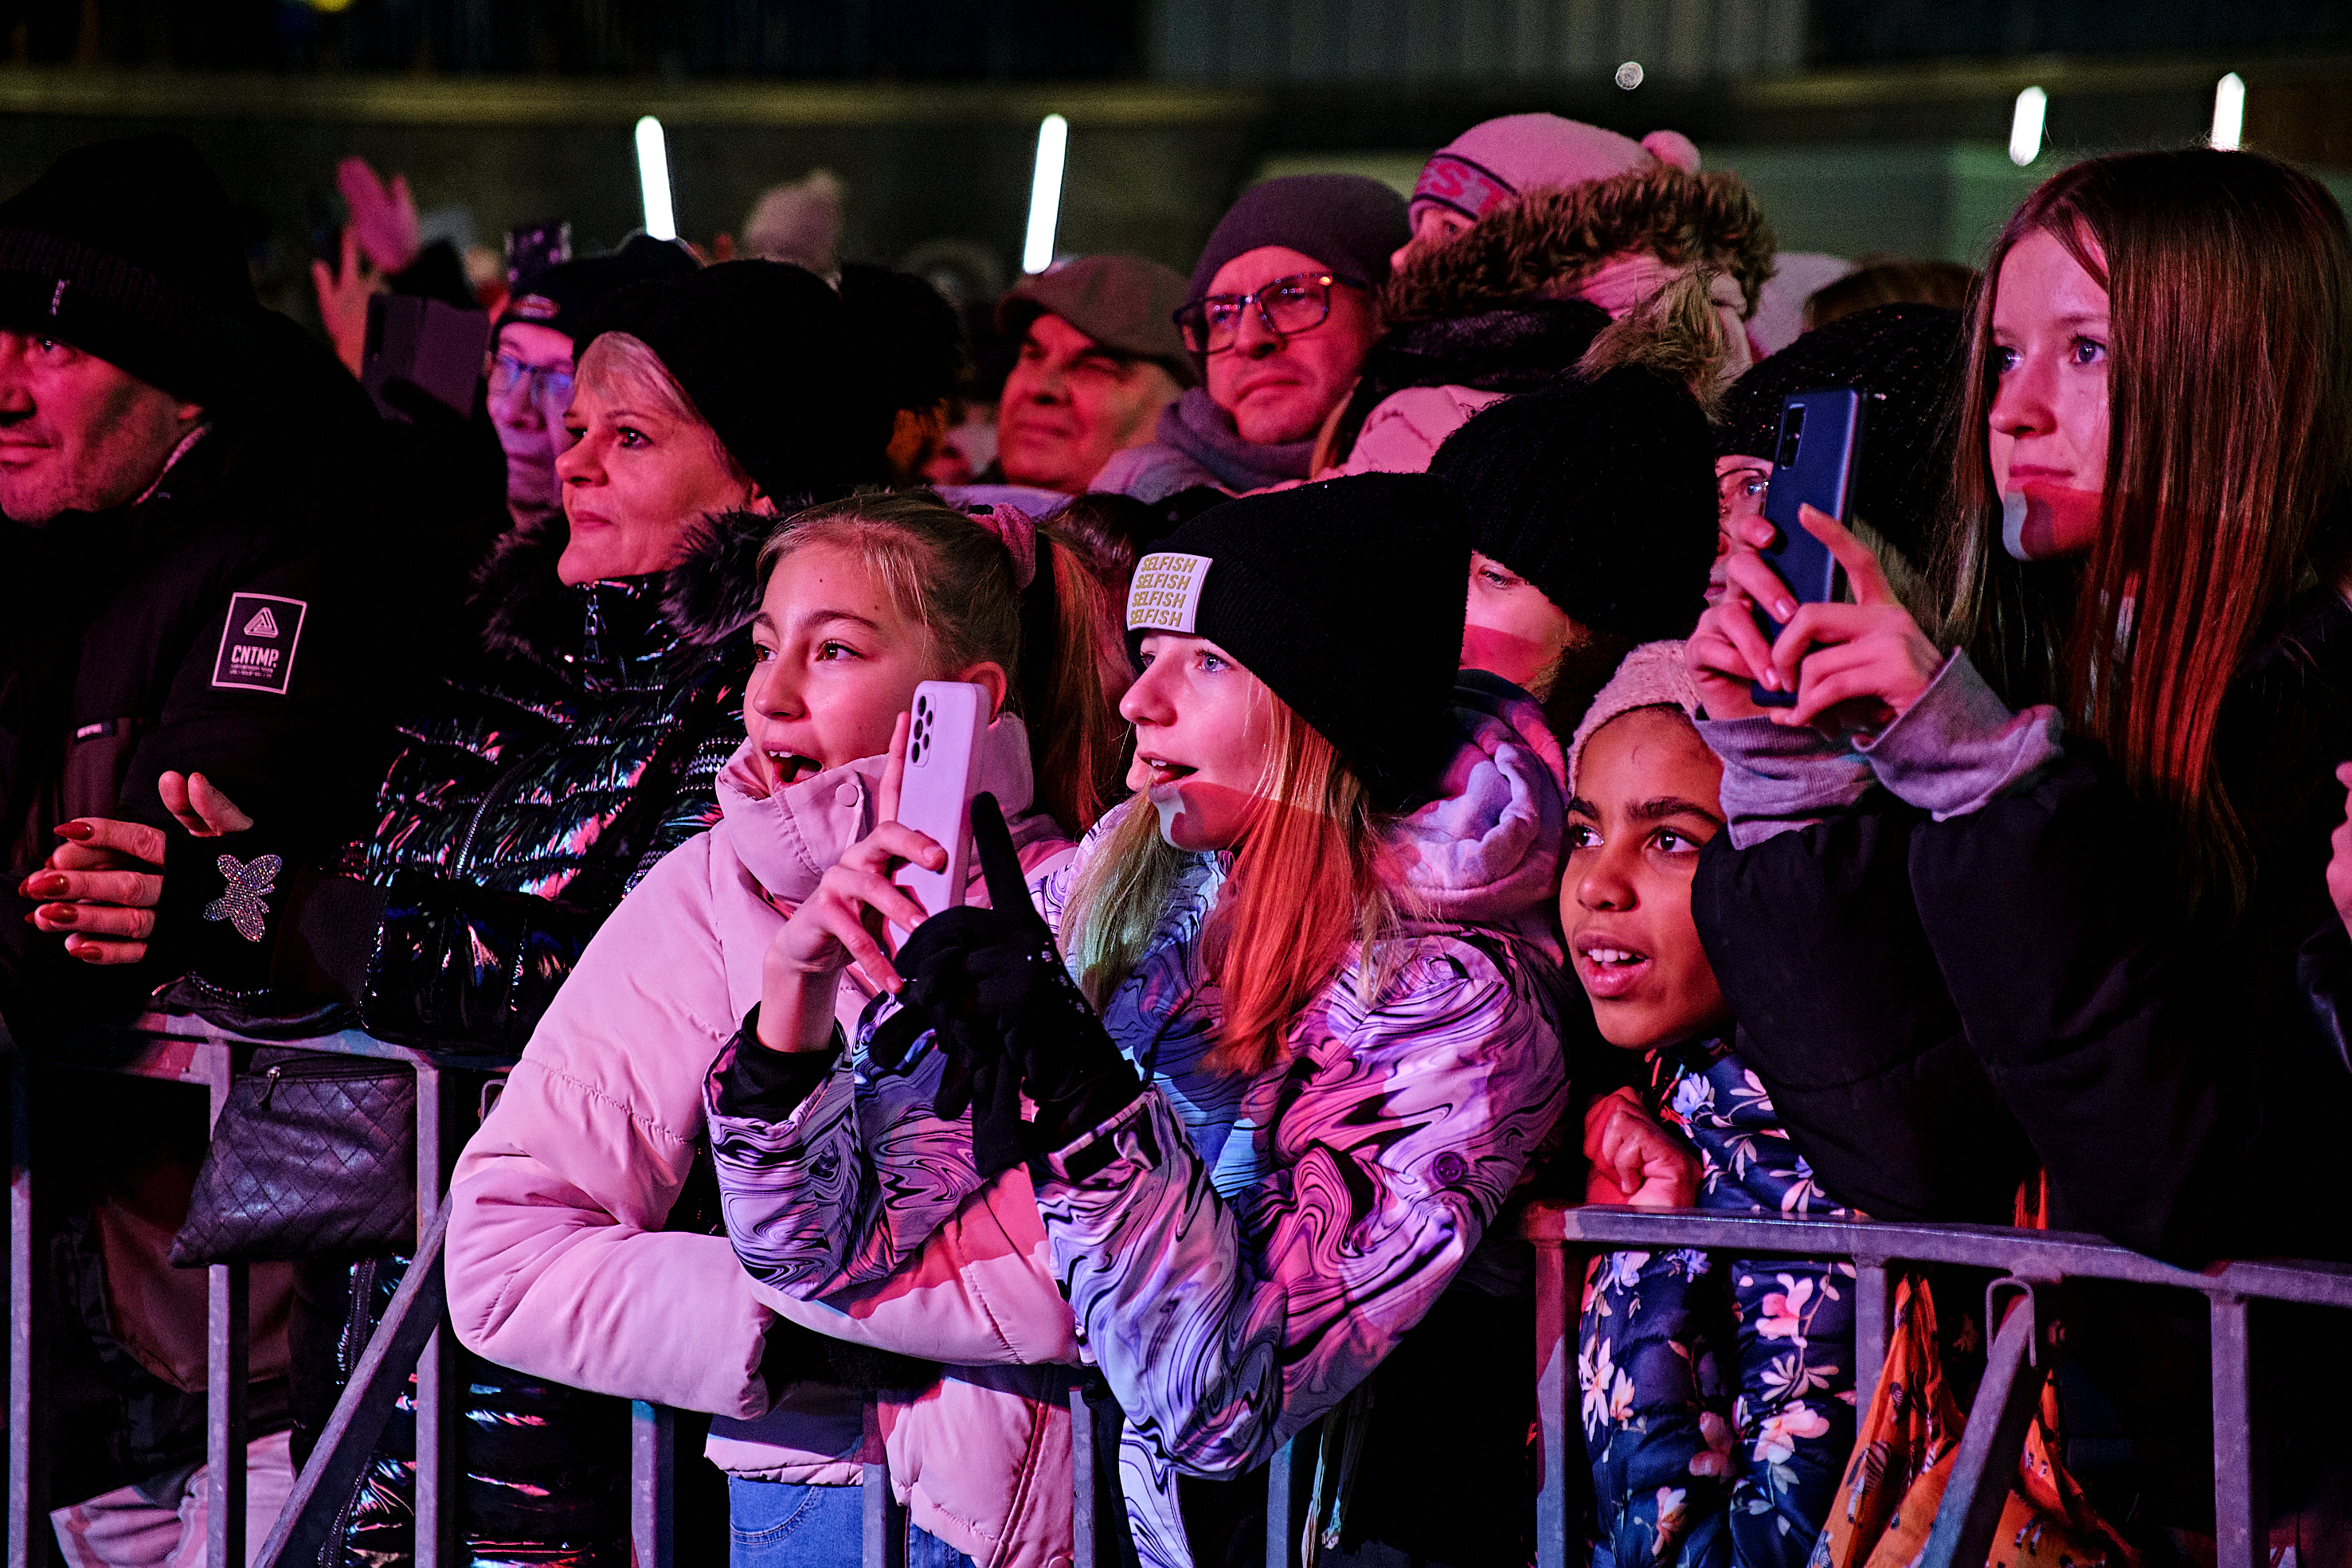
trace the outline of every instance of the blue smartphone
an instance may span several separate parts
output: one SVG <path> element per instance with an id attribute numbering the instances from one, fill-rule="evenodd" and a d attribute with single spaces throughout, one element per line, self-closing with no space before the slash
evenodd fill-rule
<path id="1" fill-rule="evenodd" d="M 1761 552 L 1800 603 L 1834 601 L 1841 588 L 1841 569 L 1828 549 L 1801 524 L 1799 508 L 1808 504 L 1845 523 L 1864 440 L 1865 395 L 1853 387 L 1797 392 L 1785 396 L 1762 514 L 1779 531 L 1774 544 Z M 1751 698 L 1761 706 L 1794 706 L 1795 692 L 1773 690 L 1751 682 Z M 1771 618 L 1759 604 L 1753 610 L 1757 625 L 1768 642 L 1778 638 L 1785 624 Z"/>

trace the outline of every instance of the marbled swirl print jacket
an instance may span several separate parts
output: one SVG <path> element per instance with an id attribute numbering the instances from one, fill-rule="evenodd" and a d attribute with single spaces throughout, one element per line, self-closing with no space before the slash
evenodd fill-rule
<path id="1" fill-rule="evenodd" d="M 1103 1009 L 1108 1030 L 1150 1082 L 1135 1103 L 1034 1168 L 1054 1270 L 1091 1354 L 1127 1412 L 1120 1476 L 1141 1561 L 1160 1568 L 1191 1563 L 1175 1499 L 1176 1475 L 1232 1476 L 1254 1468 L 1362 1381 L 1454 1280 L 1563 1111 L 1567 1088 L 1554 1008 L 1561 983 L 1549 914 L 1558 873 L 1561 808 L 1556 743 L 1523 693 L 1468 675 L 1458 697 L 1465 739 L 1441 796 L 1399 825 L 1393 842 L 1402 889 L 1419 909 L 1376 997 L 1360 996 L 1362 954 L 1352 951 L 1321 995 L 1292 1021 L 1287 1060 L 1247 1080 L 1213 1075 L 1202 1066 L 1222 1013 L 1218 988 L 1202 977 L 1199 934 L 1228 870 L 1224 857 L 1202 855 L 1187 869 L 1140 965 Z M 714 1070 L 710 1123 L 730 1238 L 754 1277 L 789 1295 L 819 1301 L 900 1270 L 936 1226 L 977 1189 L 968 1119 L 940 1121 L 930 1106 L 944 1060 L 925 1038 L 889 1072 L 865 1055 L 880 1008 L 829 1079 L 781 1124 L 730 1115 Z M 1076 865 L 1033 884 L 1041 910 L 1057 925 L 1073 872 L 1102 846 L 1116 812 L 1082 843 Z"/>

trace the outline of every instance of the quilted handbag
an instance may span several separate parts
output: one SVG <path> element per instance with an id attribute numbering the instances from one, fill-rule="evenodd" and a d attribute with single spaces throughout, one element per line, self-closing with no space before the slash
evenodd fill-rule
<path id="1" fill-rule="evenodd" d="M 194 1184 L 187 1219 L 173 1240 L 170 1261 L 177 1267 L 381 1255 L 412 1249 L 415 1239 L 416 1087 L 413 1072 L 404 1064 L 369 1058 L 285 1049 L 264 1049 L 233 1082 Z"/>

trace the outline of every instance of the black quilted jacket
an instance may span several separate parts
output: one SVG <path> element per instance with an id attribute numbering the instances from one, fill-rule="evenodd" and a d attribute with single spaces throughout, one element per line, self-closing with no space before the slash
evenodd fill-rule
<path id="1" fill-rule="evenodd" d="M 370 1032 L 402 1042 L 518 1052 L 588 940 L 639 874 L 715 818 L 714 777 L 742 738 L 740 710 L 758 587 L 752 563 L 772 521 L 742 513 L 704 522 L 686 563 L 655 576 L 564 587 L 553 576 L 562 528 L 524 525 L 503 538 L 477 580 L 488 617 L 483 660 L 400 727 L 401 749 L 381 785 L 372 833 L 347 851 L 344 868 L 385 892 L 385 905 L 359 1005 Z"/>

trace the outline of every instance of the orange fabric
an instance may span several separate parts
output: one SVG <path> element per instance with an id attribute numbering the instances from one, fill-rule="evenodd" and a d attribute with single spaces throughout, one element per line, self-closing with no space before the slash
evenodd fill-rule
<path id="1" fill-rule="evenodd" d="M 1934 1301 L 1926 1281 L 1906 1277 L 1895 1288 L 1893 1330 L 1882 1376 L 1862 1420 L 1835 1506 L 1808 1568 L 1903 1568 L 1919 1558 L 1933 1527 L 1967 1424 L 1941 1365 Z M 2045 1382 L 1994 1541 L 1988 1568 L 2138 1568 L 2138 1555 L 2091 1509 L 2063 1464 L 2055 1387 Z M 2020 1228 L 2046 1228 L 2046 1176 L 2020 1187 L 2015 1218 Z"/>

